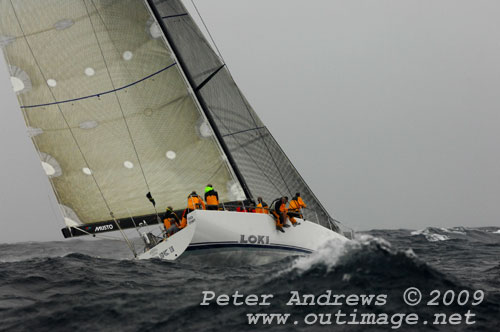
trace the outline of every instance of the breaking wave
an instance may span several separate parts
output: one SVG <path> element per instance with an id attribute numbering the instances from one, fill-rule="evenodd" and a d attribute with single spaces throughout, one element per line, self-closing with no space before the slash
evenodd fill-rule
<path id="1" fill-rule="evenodd" d="M 317 297 L 326 294 L 387 294 L 387 305 L 382 308 L 371 305 L 360 308 L 369 312 L 418 312 L 423 318 L 437 311 L 447 313 L 462 312 L 464 308 L 454 306 L 429 308 L 424 306 L 410 307 L 403 303 L 401 296 L 407 287 L 418 287 L 424 295 L 433 290 L 484 290 L 488 296 L 484 303 L 475 308 L 479 322 L 472 329 L 478 331 L 495 331 L 499 325 L 500 281 L 500 237 L 497 228 L 480 229 L 462 228 L 428 228 L 415 235 L 406 230 L 374 231 L 343 243 L 328 241 L 316 252 L 308 256 L 288 258 L 276 263 L 254 267 L 245 266 L 239 267 L 196 266 L 173 262 L 130 260 L 128 250 L 123 243 L 114 241 L 27 243 L 0 246 L 0 331 L 34 330 L 39 331 L 70 330 L 80 331 L 97 330 L 150 331 L 154 330 L 187 331 L 193 330 L 214 331 L 253 331 L 266 327 L 246 325 L 245 313 L 274 312 L 289 313 L 298 318 L 312 312 L 332 312 L 338 308 L 315 306 L 287 306 L 292 290 L 302 295 L 312 294 Z M 207 290 L 230 295 L 237 291 L 242 294 L 274 294 L 271 305 L 266 307 L 230 306 L 200 306 L 202 292 Z M 298 331 L 311 331 L 311 326 L 273 326 L 269 330 Z M 430 242 L 424 233 L 446 235 L 450 240 Z M 346 327 L 334 326 L 341 331 L 362 331 L 352 326 Z M 448 331 L 447 327 L 437 327 L 437 330 Z"/>
<path id="2" fill-rule="evenodd" d="M 487 242 L 497 243 L 500 239 L 500 237 L 495 234 L 500 234 L 500 230 L 492 227 L 480 228 L 472 228 L 460 227 L 444 228 L 428 227 L 424 229 L 410 232 L 412 236 L 423 236 L 428 242 L 434 242 L 452 240 L 461 240 Z"/>

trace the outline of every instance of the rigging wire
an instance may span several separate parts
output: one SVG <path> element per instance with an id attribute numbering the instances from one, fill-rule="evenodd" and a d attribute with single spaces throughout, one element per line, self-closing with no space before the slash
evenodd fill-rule
<path id="1" fill-rule="evenodd" d="M 229 75 L 234 83 L 235 81 L 220 51 L 207 26 L 196 5 L 193 0 L 190 0 L 197 13 L 215 48 L 220 58 L 226 67 Z M 287 182 L 286 182 L 285 178 L 277 164 L 276 160 L 271 152 L 267 143 L 262 135 L 259 130 L 259 134 L 261 137 L 261 139 L 265 146 L 284 184 L 288 191 L 289 195 L 292 195 L 292 192 L 289 187 Z M 251 118 L 254 123 L 255 127 L 259 127 L 251 111 L 247 102 L 240 89 L 235 85 L 235 87 L 247 111 Z M 248 151 L 244 148 L 243 148 L 246 153 L 250 155 Z M 242 145 L 234 138 L 240 146 Z M 255 161 L 253 162 L 258 165 Z"/>
<path id="2" fill-rule="evenodd" d="M 224 64 L 226 63 L 223 57 L 208 28 L 195 3 L 194 4 L 194 0 L 191 0 L 191 2 L 197 13 L 199 17 L 213 44 L 216 49 L 219 56 Z"/>
<path id="3" fill-rule="evenodd" d="M 126 118 L 123 109 L 120 99 L 115 91 L 114 94 L 121 113 L 124 121 L 125 126 L 127 131 L 133 148 L 141 171 L 144 180 L 149 193 L 151 190 L 144 171 L 140 158 Z M 99 39 L 86 2 L 87 1 L 83 0 L 88 15 L 89 21 L 93 30 L 95 38 L 101 54 L 112 88 L 116 91 L 116 88 L 107 62 Z M 94 7 L 95 11 L 104 25 L 104 22 L 93 0 L 90 1 Z M 158 223 L 160 223 L 160 218 L 157 209 L 153 204 Z"/>
<path id="4" fill-rule="evenodd" d="M 196 5 L 193 0 L 191 2 L 196 11 L 216 50 L 219 56 L 225 65 L 228 73 L 232 80 L 235 82 L 233 77 L 230 71 L 228 66 L 223 57 L 204 20 Z M 302 181 L 302 185 L 303 183 L 310 193 L 315 199 L 321 209 L 329 216 L 328 212 L 326 210 L 321 203 L 316 197 L 305 181 L 302 178 L 296 169 L 278 144 L 278 146 L 286 158 L 293 169 Z M 263 138 L 262 134 L 260 132 L 261 138 L 273 161 L 288 191 L 292 196 L 292 193 L 289 188 L 287 183 L 270 150 L 268 145 Z M 236 89 L 256 127 L 258 126 L 251 112 L 248 103 L 240 90 L 236 85 Z M 266 129 L 270 137 L 275 141 L 274 137 L 266 127 Z M 244 149 L 247 154 L 249 153 Z"/>

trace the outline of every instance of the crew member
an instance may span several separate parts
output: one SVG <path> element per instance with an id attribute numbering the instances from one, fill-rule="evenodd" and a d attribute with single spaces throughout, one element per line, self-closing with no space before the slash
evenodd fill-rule
<path id="1" fill-rule="evenodd" d="M 219 199 L 217 191 L 216 192 L 211 184 L 207 184 L 205 188 L 205 195 L 204 195 L 206 203 L 206 209 L 209 210 L 218 210 L 219 206 Z"/>
<path id="2" fill-rule="evenodd" d="M 188 210 L 187 214 L 197 209 L 201 209 L 205 210 L 205 204 L 202 198 L 194 191 L 188 196 L 187 202 L 188 200 L 188 204 L 187 209 Z"/>
<path id="3" fill-rule="evenodd" d="M 263 201 L 262 197 L 258 197 L 258 202 L 256 210 L 256 213 L 260 213 L 267 214 L 269 213 L 269 208 L 267 204 Z"/>
<path id="4" fill-rule="evenodd" d="M 290 216 L 289 214 L 289 210 L 286 206 L 286 203 L 288 203 L 288 198 L 289 197 L 285 196 L 285 206 L 284 204 L 281 208 L 283 214 L 285 218 L 283 222 L 283 227 L 289 227 L 291 226 L 287 224 L 287 220 L 290 220 L 293 226 L 295 227 L 297 224 L 297 222 L 295 218 Z"/>
<path id="5" fill-rule="evenodd" d="M 307 206 L 303 200 L 302 199 L 299 192 L 297 192 L 295 196 L 297 197 L 297 200 L 301 208 L 306 208 Z"/>
<path id="6" fill-rule="evenodd" d="M 276 225 L 276 229 L 282 232 L 286 232 L 283 230 L 284 222 L 287 214 L 282 211 L 286 211 L 286 201 L 285 197 L 282 197 L 275 200 L 271 203 L 271 212 L 274 217 L 275 217 Z"/>
<path id="7" fill-rule="evenodd" d="M 187 225 L 187 216 L 189 213 L 190 212 L 188 208 L 186 208 L 183 212 L 181 220 L 179 227 L 179 229 L 182 229 L 186 227 Z"/>
<path id="8" fill-rule="evenodd" d="M 179 230 L 180 230 L 180 224 L 181 222 L 179 218 L 173 210 L 172 206 L 168 206 L 165 213 L 164 218 L 164 225 L 167 237 L 171 236 L 173 234 Z"/>
<path id="9" fill-rule="evenodd" d="M 297 218 L 297 217 L 303 219 L 303 214 L 302 216 L 301 209 L 302 205 L 306 206 L 305 205 L 300 197 L 300 193 L 296 193 L 296 194 L 292 199 L 289 204 L 288 212 L 287 214 L 294 227 L 297 225 L 301 225 L 294 219 Z"/>

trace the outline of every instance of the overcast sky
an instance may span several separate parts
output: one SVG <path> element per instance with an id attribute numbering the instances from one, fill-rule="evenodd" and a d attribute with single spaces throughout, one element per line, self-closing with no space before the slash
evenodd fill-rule
<path id="1" fill-rule="evenodd" d="M 197 0 L 196 3 L 235 79 L 252 105 L 314 192 L 333 216 L 358 230 L 377 228 L 403 228 L 418 229 L 428 226 L 500 226 L 500 157 L 499 153 L 500 113 L 500 2 L 496 0 L 402 1 L 315 0 L 311 1 L 274 0 Z M 61 239 L 59 212 L 51 208 L 54 198 L 26 129 L 16 98 L 11 88 L 4 59 L 0 59 L 0 91 L 1 103 L 0 140 L 0 206 L 2 210 L 0 242 L 31 241 Z"/>

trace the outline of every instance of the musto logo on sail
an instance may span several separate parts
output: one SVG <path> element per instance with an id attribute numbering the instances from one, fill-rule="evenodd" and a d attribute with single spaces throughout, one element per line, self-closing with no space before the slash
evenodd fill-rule
<path id="1" fill-rule="evenodd" d="M 269 244 L 269 236 L 259 235 L 249 235 L 247 238 L 246 235 L 241 234 L 239 243 L 246 244 L 250 243 L 251 244 Z"/>
<path id="2" fill-rule="evenodd" d="M 113 228 L 114 228 L 112 224 L 108 224 L 108 225 L 97 226 L 94 230 L 94 232 L 98 232 L 107 231 L 113 230 Z"/>

